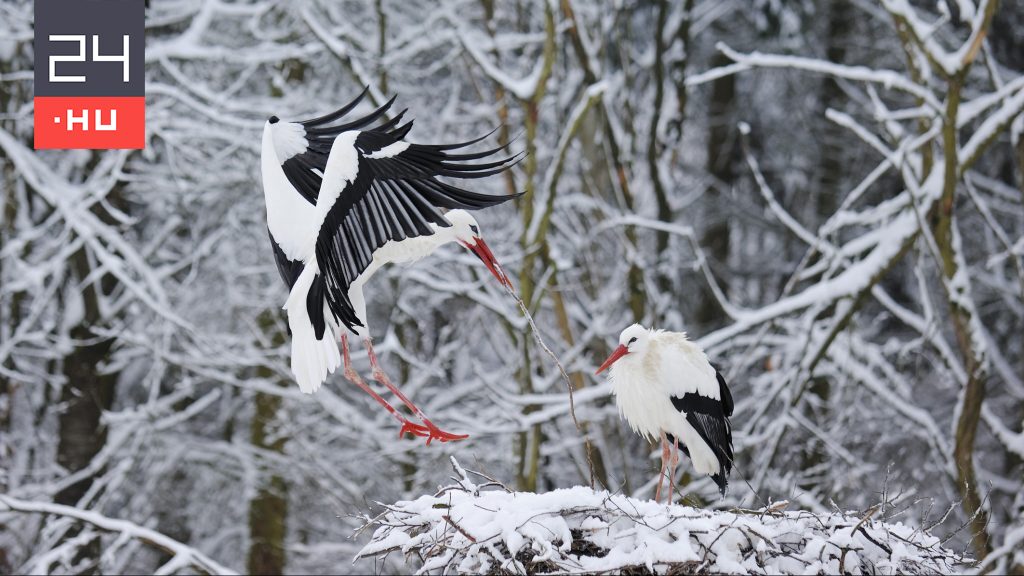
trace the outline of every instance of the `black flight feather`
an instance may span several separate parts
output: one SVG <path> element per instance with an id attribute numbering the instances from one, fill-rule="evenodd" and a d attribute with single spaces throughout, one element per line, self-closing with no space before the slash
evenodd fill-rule
<path id="1" fill-rule="evenodd" d="M 291 260 L 287 257 L 279 245 L 269 233 L 269 226 L 268 229 L 268 234 L 270 238 L 273 253 L 279 274 L 284 282 L 290 290 L 294 285 L 304 266 L 301 261 Z"/>

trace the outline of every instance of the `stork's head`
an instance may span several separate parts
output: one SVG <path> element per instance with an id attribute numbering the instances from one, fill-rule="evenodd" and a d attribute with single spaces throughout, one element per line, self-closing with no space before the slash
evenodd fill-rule
<path id="1" fill-rule="evenodd" d="M 630 355 L 635 358 L 641 358 L 646 352 L 649 344 L 650 336 L 650 331 L 638 323 L 636 323 L 623 330 L 620 334 L 619 341 L 619 345 L 599 368 L 595 374 L 599 374 L 603 371 L 609 368 L 619 360 L 625 356 Z"/>
<path id="2" fill-rule="evenodd" d="M 475 254 L 486 266 L 499 282 L 510 289 L 514 289 L 512 282 L 504 272 L 480 234 L 479 224 L 469 212 L 461 209 L 450 210 L 445 215 L 446 219 L 452 224 L 451 232 L 458 243 Z"/>

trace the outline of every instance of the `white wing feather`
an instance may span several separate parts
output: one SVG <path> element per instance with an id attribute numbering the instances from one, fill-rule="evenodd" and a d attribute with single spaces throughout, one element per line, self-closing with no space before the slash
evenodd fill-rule
<path id="1" fill-rule="evenodd" d="M 657 372 L 662 380 L 663 389 L 672 396 L 682 398 L 684 394 L 696 392 L 702 396 L 721 401 L 719 386 L 716 376 L 716 371 L 701 348 L 687 338 L 685 334 L 672 332 L 656 332 L 651 336 L 651 348 L 657 347 L 658 358 L 660 365 Z"/>
<path id="2" fill-rule="evenodd" d="M 300 260 L 303 252 L 319 229 L 316 219 L 316 207 L 301 196 L 285 175 L 278 153 L 286 153 L 299 145 L 290 135 L 291 131 L 284 131 L 285 137 L 281 138 L 271 124 L 267 124 L 264 130 L 261 149 L 261 167 L 267 214 L 268 227 L 272 236 L 286 256 L 292 260 Z"/>

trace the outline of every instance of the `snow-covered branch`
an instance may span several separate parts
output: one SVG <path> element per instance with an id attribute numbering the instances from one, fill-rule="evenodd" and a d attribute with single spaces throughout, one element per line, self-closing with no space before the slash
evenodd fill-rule
<path id="1" fill-rule="evenodd" d="M 753 68 L 779 68 L 808 71 L 849 80 L 868 82 L 905 92 L 921 99 L 933 109 L 937 111 L 941 109 L 940 103 L 929 90 L 915 83 L 905 76 L 895 71 L 874 69 L 862 66 L 849 66 L 818 59 L 796 56 L 769 54 L 758 52 L 742 53 L 732 49 L 724 43 L 718 43 L 717 49 L 743 68 L 732 67 L 727 70 L 732 73 Z M 704 73 L 687 78 L 687 85 L 694 86 L 711 81 L 726 71 L 711 70 Z"/>
<path id="2" fill-rule="evenodd" d="M 138 540 L 146 544 L 160 549 L 173 557 L 157 573 L 173 573 L 179 570 L 188 568 L 208 574 L 219 574 L 230 575 L 238 573 L 213 560 L 204 553 L 163 534 L 128 521 L 110 518 L 96 512 L 53 503 L 26 501 L 0 494 L 0 512 L 4 509 L 13 512 L 44 514 L 70 518 L 96 527 L 104 531 L 113 532 L 128 538 Z M 48 570 L 52 567 L 47 565 L 40 567 Z"/>

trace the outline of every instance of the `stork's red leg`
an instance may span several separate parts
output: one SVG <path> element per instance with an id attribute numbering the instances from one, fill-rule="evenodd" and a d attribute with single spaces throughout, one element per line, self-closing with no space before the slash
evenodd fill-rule
<path id="1" fill-rule="evenodd" d="M 346 379 L 355 384 L 373 398 L 398 420 L 402 423 L 399 435 L 400 439 L 407 432 L 419 437 L 428 437 L 430 433 L 429 429 L 424 426 L 411 422 L 400 413 L 389 403 L 369 387 L 354 369 L 351 363 L 347 339 L 347 334 L 342 334 L 341 340 Z"/>
<path id="2" fill-rule="evenodd" d="M 444 442 L 462 440 L 468 438 L 468 434 L 453 434 L 442 430 L 432 423 L 421 410 L 392 383 L 380 365 L 372 346 L 372 340 L 367 336 L 365 343 L 373 372 L 373 378 L 386 387 L 402 401 L 423 423 L 428 431 L 427 440 L 428 446 L 434 438 Z"/>
<path id="3" fill-rule="evenodd" d="M 658 482 L 655 501 L 660 503 L 660 496 L 665 476 L 666 465 L 670 458 L 669 444 L 664 431 L 662 431 L 661 434 L 662 458 L 661 468 L 658 477 Z"/>
<path id="4" fill-rule="evenodd" d="M 670 471 L 668 477 L 669 488 L 668 499 L 668 503 L 672 505 L 672 497 L 674 485 L 675 473 L 679 460 L 679 453 L 678 438 L 673 437 L 673 447 L 671 459 L 669 467 Z"/>

